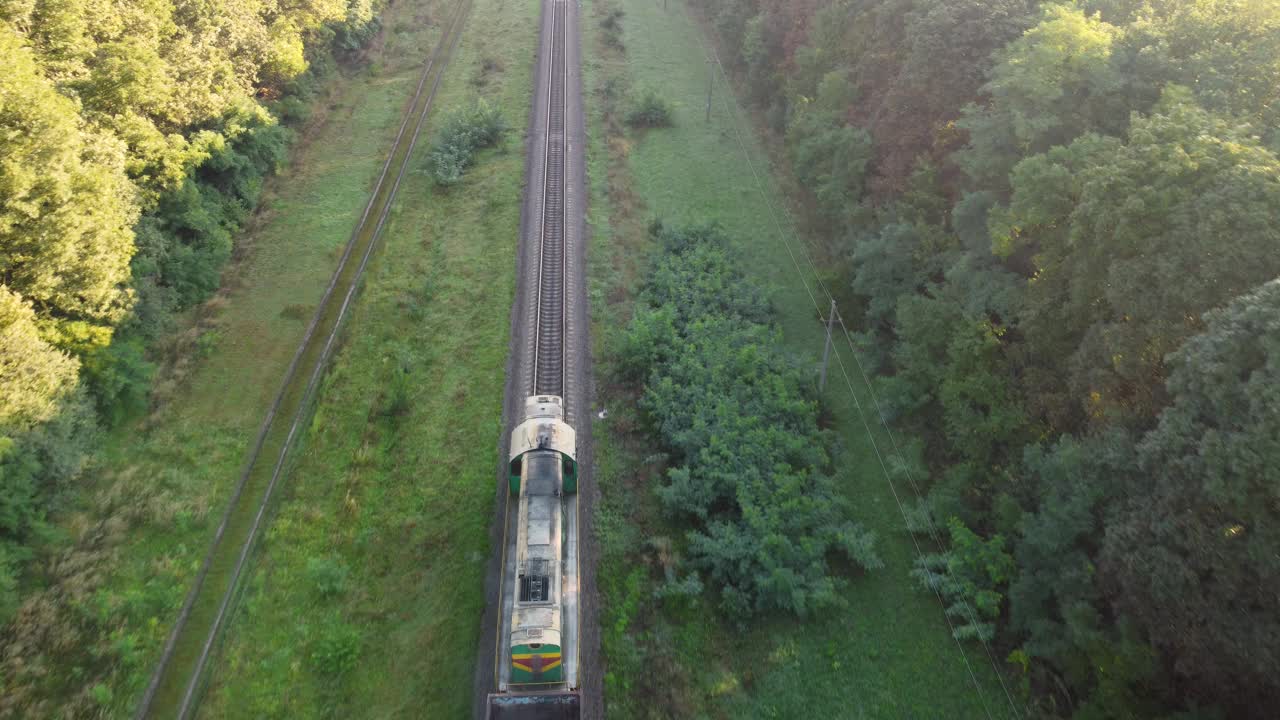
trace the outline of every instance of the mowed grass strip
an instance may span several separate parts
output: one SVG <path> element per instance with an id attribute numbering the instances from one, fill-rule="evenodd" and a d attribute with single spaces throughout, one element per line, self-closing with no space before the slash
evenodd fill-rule
<path id="1" fill-rule="evenodd" d="M 709 608 L 663 609 L 659 631 L 687 684 L 666 690 L 665 709 L 632 694 L 638 684 L 615 676 L 605 698 L 611 715 L 643 717 L 684 716 L 784 718 L 818 715 L 846 718 L 973 718 L 1008 715 L 1009 704 L 982 646 L 965 644 L 963 657 L 952 638 L 936 597 L 920 590 L 908 576 L 916 552 L 876 453 L 891 454 L 892 445 L 878 423 L 869 393 L 843 339 L 836 345 L 850 377 L 848 385 L 833 356 L 826 394 L 838 443 L 839 482 L 852 502 L 855 519 L 877 532 L 886 568 L 853 578 L 846 608 L 803 621 L 776 619 L 741 628 L 722 622 Z M 698 28 L 681 2 L 655 3 L 648 0 L 589 0 L 587 48 L 601 47 L 602 20 L 614 7 L 626 12 L 620 21 L 626 63 L 588 60 L 588 87 L 599 89 L 619 77 L 632 102 L 650 87 L 675 107 L 675 127 L 628 134 L 626 140 L 593 138 L 590 146 L 594 211 L 593 299 L 613 299 L 633 290 L 635 274 L 612 246 L 636 246 L 637 239 L 619 228 L 643 224 L 618 218 L 618 198 L 634 192 L 639 214 L 678 225 L 718 222 L 740 243 L 740 250 L 761 284 L 769 287 L 788 346 L 816 368 L 826 333 L 810 291 L 825 312 L 827 303 L 783 217 L 796 262 L 775 229 L 775 220 L 761 196 L 752 165 L 775 205 L 783 203 L 765 152 L 724 103 L 730 90 L 716 75 L 710 124 L 705 119 L 709 47 L 704 50 Z M 617 426 L 606 420 L 597 430 L 598 477 L 604 494 L 600 522 L 605 553 L 600 575 L 606 650 L 616 662 L 625 654 L 628 637 L 655 629 L 630 626 L 640 594 L 633 563 L 610 562 L 609 543 L 640 541 L 656 532 L 678 532 L 658 518 L 645 483 L 658 482 L 644 466 L 649 450 L 637 446 L 625 427 L 635 414 L 614 407 Z M 598 324 L 625 322 L 625 301 L 595 312 Z M 616 173 L 619 156 L 628 175 L 624 183 L 602 179 L 601 174 Z M 904 502 L 915 501 L 909 485 L 898 482 Z M 648 516 L 649 525 L 637 533 L 633 518 Z M 593 133 L 604 131 L 599 118 L 592 118 Z"/>
<path id="2" fill-rule="evenodd" d="M 536 0 L 476 0 L 383 240 L 367 272 L 361 299 L 348 324 L 345 344 L 328 375 L 284 497 L 262 546 L 201 713 L 205 717 L 464 717 L 468 714 L 481 617 L 497 442 L 499 436 L 524 163 L 522 137 L 529 106 L 539 4 Z M 427 156 L 445 113 L 472 105 L 478 97 L 502 109 L 510 128 L 501 147 L 480 152 L 458 185 L 440 190 L 428 173 Z"/>
<path id="3" fill-rule="evenodd" d="M 109 682 L 95 689 L 95 697 L 108 715 L 127 717 L 141 694 L 222 515 L 256 433 L 378 175 L 427 56 L 439 36 L 444 4 L 438 0 L 405 0 L 384 12 L 384 35 L 364 66 L 330 77 L 317 98 L 312 121 L 279 174 L 270 179 L 249 230 L 238 241 L 237 258 L 224 274 L 224 288 L 197 312 L 201 318 L 194 354 L 182 359 L 187 371 L 162 378 L 164 402 L 149 417 L 126 424 L 106 438 L 85 473 L 97 482 L 78 511 L 69 513 L 62 524 L 73 541 L 105 558 L 75 589 L 88 594 L 84 609 L 110 637 L 79 636 L 81 645 L 57 657 L 32 659 L 52 663 L 49 694 L 56 703 L 60 679 L 75 676 L 80 651 L 89 664 L 95 644 L 109 643 L 124 656 Z"/>

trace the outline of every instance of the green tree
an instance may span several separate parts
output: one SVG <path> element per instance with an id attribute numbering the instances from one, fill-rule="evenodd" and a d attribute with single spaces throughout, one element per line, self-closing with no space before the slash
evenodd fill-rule
<path id="1" fill-rule="evenodd" d="M 916 256 L 922 244 L 919 228 L 914 224 L 897 223 L 883 226 L 879 233 L 858 243 L 853 255 L 854 275 L 852 286 L 855 292 L 867 298 L 866 320 L 872 328 L 885 328 L 892 322 L 901 297 L 918 291 L 925 280 L 916 267 Z"/>
<path id="2" fill-rule="evenodd" d="M 766 108 L 780 97 L 779 89 L 780 79 L 778 68 L 783 55 L 782 42 L 782 31 L 775 18 L 765 11 L 747 20 L 743 27 L 740 56 L 741 62 L 747 73 L 752 100 Z"/>
<path id="3" fill-rule="evenodd" d="M 897 303 L 895 328 L 897 339 L 892 352 L 894 375 L 887 381 L 888 391 L 886 400 L 896 416 L 921 418 L 917 413 L 923 413 L 924 418 L 939 419 L 938 391 L 946 375 L 947 349 L 956 328 L 966 324 L 966 318 L 957 306 L 924 294 L 908 294 L 901 297 Z"/>
<path id="4" fill-rule="evenodd" d="M 1260 129 L 1280 127 L 1280 4 L 1250 0 L 1197 0 L 1193 2 L 1165 0 L 1147 3 L 1129 3 L 1118 15 L 1127 22 L 1117 53 L 1125 54 L 1126 94 L 1142 98 L 1148 107 L 1158 101 L 1163 88 L 1170 83 L 1192 88 L 1198 102 L 1211 112 L 1244 120 Z"/>
<path id="5" fill-rule="evenodd" d="M 9 25 L 0 25 L 0 55 L 7 59 L 6 71 L 0 75 L 0 282 L 32 304 L 40 318 L 61 326 L 52 335 L 59 342 L 74 336 L 98 345 L 110 338 L 109 327 L 122 318 L 129 304 L 129 262 L 133 252 L 131 226 L 138 216 L 132 188 L 124 173 L 124 147 L 109 136 L 98 134 L 79 123 L 75 103 L 59 94 L 44 78 L 30 49 Z"/>
<path id="6" fill-rule="evenodd" d="M 1051 446 L 1031 445 L 1024 450 L 1022 469 L 1031 491 L 1038 499 L 1034 511 L 1024 516 L 1016 548 L 1017 574 L 1009 589 L 1009 630 L 1022 641 L 1016 654 L 1024 660 L 1026 670 L 1037 689 L 1055 695 L 1077 718 L 1148 717 L 1158 715 L 1158 708 L 1142 692 L 1158 686 L 1156 655 L 1128 620 L 1121 618 L 1116 623 L 1097 565 L 1107 525 L 1108 509 L 1122 502 L 1138 470 L 1133 442 L 1124 432 L 1113 432 L 1079 440 L 1066 436 Z"/>
<path id="7" fill-rule="evenodd" d="M 898 71 L 874 120 L 874 133 L 879 153 L 878 170 L 894 188 L 900 188 L 920 155 L 946 149 L 951 137 L 946 126 L 960 115 L 962 108 L 976 97 L 993 62 L 990 57 L 1034 23 L 1029 0 L 917 0 L 907 14 L 903 41 L 907 48 Z"/>
<path id="8" fill-rule="evenodd" d="M 997 464 L 1009 451 L 1019 447 L 1026 438 L 1026 421 L 1003 357 L 1000 338 L 1004 331 L 985 320 L 978 320 L 954 327 L 947 351 L 944 377 L 938 392 L 943 410 L 943 419 L 949 446 L 967 461 L 986 466 Z"/>
<path id="9" fill-rule="evenodd" d="M 53 417 L 62 402 L 75 387 L 78 368 L 76 360 L 49 345 L 40 335 L 34 311 L 14 293 L 0 284 L 0 439 L 16 431 L 24 431 Z"/>
<path id="10" fill-rule="evenodd" d="M 965 315 L 959 304 L 944 296 L 904 295 L 897 307 L 896 342 L 892 355 L 896 372 L 889 382 L 889 405 L 898 413 L 915 419 L 937 435 L 950 457 L 984 468 L 997 463 L 1024 438 L 1026 422 L 1007 367 L 999 338 L 1004 331 L 987 320 Z"/>
<path id="11" fill-rule="evenodd" d="M 953 634 L 957 640 L 977 639 L 984 642 L 990 642 L 995 636 L 995 621 L 1000 615 L 1004 597 L 1003 592 L 1015 569 L 1013 558 L 1004 550 L 1004 538 L 999 535 L 984 539 L 971 531 L 959 519 L 953 518 L 948 523 L 950 546 L 945 552 L 925 554 L 917 559 L 911 574 L 923 588 L 939 593 L 949 603 L 944 611 L 953 621 Z"/>
<path id="12" fill-rule="evenodd" d="M 1130 112 L 1121 95 L 1122 81 L 1111 60 L 1119 29 L 1071 4 L 1046 4 L 1041 22 L 997 53 L 997 61 L 983 90 L 991 98 L 988 106 L 969 105 L 960 125 L 970 132 L 970 145 L 955 156 L 957 161 L 983 189 L 1001 190 L 1006 187 L 1008 171 L 1022 158 L 1069 142 L 1088 130 L 1114 134 L 1121 132 Z"/>
<path id="13" fill-rule="evenodd" d="M 1117 605 L 1144 628 L 1154 644 L 1170 656 L 1176 673 L 1195 682 L 1199 691 L 1244 714 L 1280 694 L 1280 619 L 1273 610 L 1280 589 L 1280 481 L 1280 323 L 1280 281 L 1272 281 L 1205 315 L 1205 331 L 1191 338 L 1170 357 L 1168 388 L 1172 401 L 1138 447 L 1138 463 L 1144 477 L 1107 531 L 1102 566 L 1117 591 Z"/>
<path id="14" fill-rule="evenodd" d="M 23 565 L 32 558 L 31 543 L 45 534 L 45 518 L 48 501 L 63 490 L 79 468 L 83 452 L 93 430 L 93 420 L 83 393 L 76 390 L 78 361 L 48 344 L 40 335 L 33 310 L 14 293 L 0 285 L 0 624 L 6 623 L 18 606 L 18 581 Z"/>
<path id="15" fill-rule="evenodd" d="M 865 173 L 872 154 L 870 137 L 866 131 L 843 123 L 836 113 L 819 109 L 802 108 L 795 115 L 787 131 L 787 139 L 797 177 L 815 199 L 821 215 L 832 228 L 848 227 L 850 217 L 863 197 Z"/>
<path id="16" fill-rule="evenodd" d="M 1029 340 L 1058 361 L 1047 360 L 1066 379 L 1072 396 L 1095 422 L 1140 422 L 1153 417 L 1163 404 L 1164 356 L 1202 327 L 1199 316 L 1262 281 L 1280 275 L 1280 229 L 1273 220 L 1280 203 L 1280 162 L 1248 130 L 1201 110 L 1181 88 L 1171 88 L 1153 116 L 1134 118 L 1127 143 L 1091 137 L 1025 161 L 1014 172 L 1015 192 L 1009 213 L 991 221 L 997 248 L 1006 253 L 1031 248 L 1035 253 L 1035 280 L 1029 284 L 1025 329 Z"/>

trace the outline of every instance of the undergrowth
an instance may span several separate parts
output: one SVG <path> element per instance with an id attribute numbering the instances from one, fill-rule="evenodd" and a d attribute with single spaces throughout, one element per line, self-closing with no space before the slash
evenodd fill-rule
<path id="1" fill-rule="evenodd" d="M 501 108 L 480 99 L 472 107 L 453 111 L 445 121 L 438 141 L 430 153 L 429 160 L 431 171 L 437 185 L 444 187 L 456 185 L 462 178 L 466 170 L 473 164 L 475 154 L 478 150 L 498 145 L 508 128 Z"/>

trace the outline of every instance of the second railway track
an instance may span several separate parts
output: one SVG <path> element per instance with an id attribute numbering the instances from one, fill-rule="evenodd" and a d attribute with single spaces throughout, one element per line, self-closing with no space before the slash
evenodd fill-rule
<path id="1" fill-rule="evenodd" d="M 194 714 L 212 656 L 229 619 L 243 573 L 296 439 L 366 268 L 387 221 L 445 71 L 472 5 L 470 0 L 458 2 L 422 72 L 414 94 L 368 202 L 288 368 L 276 398 L 260 428 L 207 555 L 166 642 L 135 717 L 187 718 Z"/>

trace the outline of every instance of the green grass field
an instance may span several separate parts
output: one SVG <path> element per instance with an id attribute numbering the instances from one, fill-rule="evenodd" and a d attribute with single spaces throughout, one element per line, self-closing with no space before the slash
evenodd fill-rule
<path id="1" fill-rule="evenodd" d="M 460 184 L 442 192 L 422 170 L 407 179 L 347 331 L 348 339 L 327 378 L 288 491 L 266 538 L 202 710 L 204 717 L 464 717 L 468 712 L 479 631 L 503 393 L 524 160 L 521 136 L 528 110 L 539 4 L 530 0 L 477 0 L 437 99 L 432 130 L 447 111 L 471 105 L 479 96 L 502 108 L 510 127 L 504 147 L 483 152 Z M 431 128 L 412 162 L 425 171 Z"/>
<path id="2" fill-rule="evenodd" d="M 657 517 L 646 483 L 655 483 L 646 448 L 637 447 L 629 429 L 635 413 L 620 406 L 596 430 L 602 500 L 599 519 L 604 555 L 600 578 L 606 655 L 611 665 L 605 702 L 611 717 L 856 718 L 970 718 L 1009 715 L 1009 705 L 992 665 L 981 645 L 965 644 L 963 654 L 951 637 L 937 598 L 918 589 L 908 576 L 916 552 L 875 450 L 887 455 L 893 448 L 874 414 L 867 388 L 846 346 L 840 355 L 849 373 L 848 385 L 834 360 L 826 395 L 839 441 L 839 478 L 859 521 L 877 532 L 885 568 L 853 579 L 846 608 L 804 622 L 780 619 L 742 628 L 718 621 L 709 607 L 664 607 L 646 616 L 640 582 L 650 571 L 636 569 L 633 545 L 671 530 Z M 731 91 L 717 75 L 710 124 L 704 118 L 709 66 L 699 30 L 679 0 L 666 4 L 644 0 L 590 0 L 585 18 L 588 95 L 594 102 L 590 156 L 593 198 L 592 296 L 598 337 L 626 321 L 628 295 L 637 279 L 636 256 L 644 250 L 643 226 L 656 217 L 673 224 L 720 223 L 739 243 L 744 258 L 771 291 L 788 347 L 817 366 L 826 332 L 819 317 L 827 305 L 780 208 L 778 219 L 794 247 L 795 263 L 780 235 L 747 158 L 759 174 L 765 196 L 782 203 L 764 151 L 725 104 Z M 621 106 L 651 87 L 675 106 L 676 127 L 609 137 L 599 113 L 607 86 L 629 88 Z M 662 698 L 644 697 L 654 689 L 613 672 L 629 665 L 627 642 L 642 633 L 669 646 L 675 681 L 662 687 Z M 601 20 L 620 7 L 624 53 L 598 51 L 608 46 Z M 626 403 L 634 398 L 605 386 L 605 402 Z M 916 499 L 908 485 L 896 486 L 905 503 Z M 607 354 L 607 341 L 597 341 L 597 354 Z M 865 428 L 855 398 L 869 414 Z M 806 283 L 822 307 L 816 311 Z"/>

